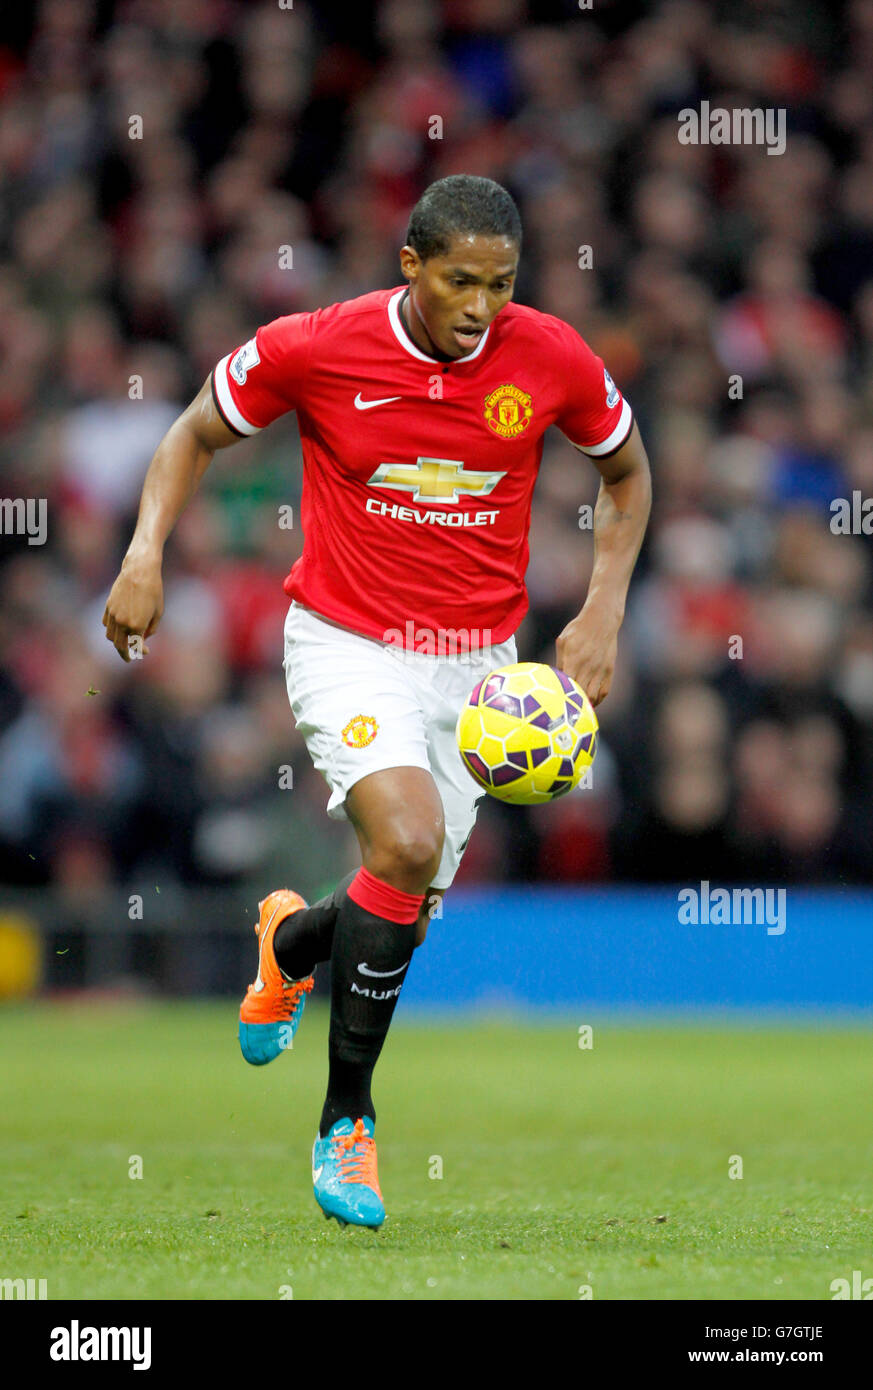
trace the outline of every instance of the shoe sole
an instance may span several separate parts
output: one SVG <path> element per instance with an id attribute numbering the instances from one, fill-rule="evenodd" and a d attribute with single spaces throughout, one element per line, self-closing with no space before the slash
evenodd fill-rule
<path id="1" fill-rule="evenodd" d="M 355 1226 L 375 1230 L 380 1228 L 386 1219 L 387 1213 L 384 1213 L 379 1221 L 366 1221 L 343 1217 L 336 1213 L 325 1208 L 316 1194 L 315 1199 L 326 1220 L 335 1220 L 340 1227 Z"/>
<path id="2" fill-rule="evenodd" d="M 320 1208 L 324 1217 L 328 1221 L 335 1220 L 341 1229 L 351 1226 L 367 1229 L 375 1230 L 380 1229 L 384 1223 L 385 1217 L 382 1221 L 375 1223 L 356 1221 L 348 1221 L 334 1213 L 328 1212 L 324 1208 Z"/>

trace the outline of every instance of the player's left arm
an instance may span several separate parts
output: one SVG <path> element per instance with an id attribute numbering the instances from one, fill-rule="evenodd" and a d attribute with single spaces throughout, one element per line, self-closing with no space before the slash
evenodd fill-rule
<path id="1" fill-rule="evenodd" d="M 627 441 L 610 456 L 592 459 L 602 476 L 594 514 L 594 563 L 586 601 L 580 613 L 568 623 L 557 639 L 557 665 L 580 684 L 597 706 L 609 692 L 616 661 L 618 633 L 623 620 L 629 583 L 646 530 L 651 506 L 651 478 L 648 458 L 635 422 Z"/>

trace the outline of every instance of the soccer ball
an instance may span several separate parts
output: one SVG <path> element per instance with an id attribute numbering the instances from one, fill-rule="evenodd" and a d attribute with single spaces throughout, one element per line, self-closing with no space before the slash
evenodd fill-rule
<path id="1" fill-rule="evenodd" d="M 478 785 L 491 795 L 508 803 L 533 805 L 548 802 L 574 788 L 593 761 L 596 752 L 598 724 L 594 709 L 582 688 L 562 671 L 544 664 L 525 662 L 505 666 L 488 674 L 474 688 L 460 712 L 455 733 L 462 761 Z"/>

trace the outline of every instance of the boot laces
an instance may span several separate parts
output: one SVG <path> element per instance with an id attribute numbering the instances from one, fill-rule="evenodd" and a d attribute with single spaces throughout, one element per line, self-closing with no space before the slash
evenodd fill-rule
<path id="1" fill-rule="evenodd" d="M 351 1134 L 336 1137 L 335 1142 L 341 1150 L 339 1157 L 340 1180 L 345 1183 L 361 1183 L 372 1188 L 381 1196 L 377 1173 L 377 1159 L 375 1139 L 366 1135 L 363 1119 L 358 1119 Z"/>
<path id="2" fill-rule="evenodd" d="M 283 1017 L 290 1019 L 296 1011 L 300 1004 L 304 995 L 311 992 L 314 987 L 314 977 L 310 976 L 302 981 L 286 982 L 283 979 L 281 1012 Z"/>

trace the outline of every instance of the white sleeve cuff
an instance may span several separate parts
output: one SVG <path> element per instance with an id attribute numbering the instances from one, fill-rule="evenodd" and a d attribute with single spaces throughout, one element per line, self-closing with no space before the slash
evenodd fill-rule
<path id="1" fill-rule="evenodd" d="M 627 400 L 623 399 L 620 415 L 616 426 L 604 440 L 595 445 L 583 445 L 570 441 L 575 448 L 588 455 L 596 457 L 605 455 L 615 451 L 622 446 L 630 434 L 633 422 L 632 410 Z"/>
<path id="2" fill-rule="evenodd" d="M 229 354 L 216 365 L 213 377 L 216 397 L 220 411 L 229 425 L 240 433 L 247 436 L 253 435 L 259 432 L 261 427 L 256 426 L 247 421 L 239 410 L 232 397 L 227 375 L 231 354 Z"/>

